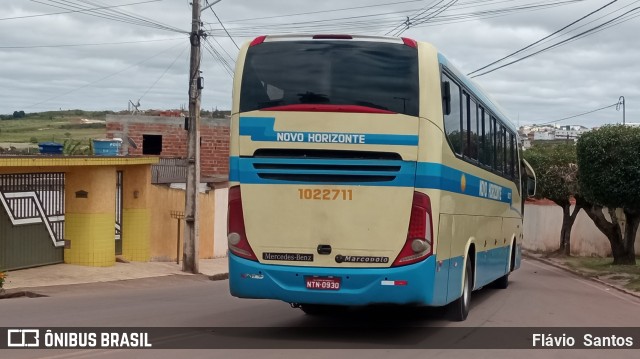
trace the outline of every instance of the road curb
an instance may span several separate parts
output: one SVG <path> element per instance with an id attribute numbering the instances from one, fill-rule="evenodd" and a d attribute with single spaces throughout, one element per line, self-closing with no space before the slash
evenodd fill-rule
<path id="1" fill-rule="evenodd" d="M 9 290 L 1 291 L 0 294 L 0 299 L 20 298 L 21 297 L 31 298 L 46 297 L 46 295 L 39 294 L 31 291 L 22 290 L 18 289 L 11 289 Z"/>
<path id="2" fill-rule="evenodd" d="M 208 276 L 210 280 L 215 281 L 223 280 L 227 280 L 229 277 L 229 273 L 221 273 L 209 276 Z"/>
<path id="3" fill-rule="evenodd" d="M 640 299 L 640 293 L 635 292 L 628 290 L 624 288 L 585 274 L 585 273 L 573 269 L 567 266 L 560 264 L 548 259 L 539 257 L 523 252 L 522 255 L 528 259 L 535 260 L 563 270 L 581 277 L 603 285 L 616 290 L 623 293 L 627 294 Z"/>

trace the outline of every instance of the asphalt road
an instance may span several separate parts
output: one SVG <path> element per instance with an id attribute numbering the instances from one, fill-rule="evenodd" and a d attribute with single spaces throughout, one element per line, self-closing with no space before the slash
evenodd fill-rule
<path id="1" fill-rule="evenodd" d="M 131 327 L 174 327 L 201 328 L 166 333 L 155 347 L 190 348 L 204 345 L 235 349 L 231 350 L 97 350 L 4 350 L 0 358 L 124 358 L 213 358 L 244 358 L 249 354 L 263 358 L 334 358 L 343 357 L 392 358 L 417 357 L 504 357 L 577 358 L 610 356 L 615 358 L 638 357 L 639 350 L 603 349 L 565 350 L 537 349 L 515 350 L 450 350 L 467 343 L 474 335 L 489 336 L 493 342 L 512 340 L 517 328 L 492 330 L 491 327 L 537 327 L 541 333 L 553 332 L 549 327 L 572 327 L 579 332 L 591 327 L 602 327 L 598 330 L 605 335 L 615 334 L 618 327 L 636 327 L 632 331 L 640 331 L 640 299 L 532 260 L 525 260 L 521 268 L 512 275 L 509 289 L 503 290 L 486 288 L 473 293 L 471 314 L 464 323 L 449 322 L 440 310 L 425 310 L 419 311 L 386 307 L 353 311 L 327 318 L 310 317 L 284 303 L 274 301 L 237 299 L 228 295 L 228 281 L 211 281 L 203 276 L 180 276 L 73 286 L 42 288 L 36 291 L 49 297 L 0 299 L 0 327 L 95 327 L 108 328 Z M 640 333 L 637 333 L 634 344 L 640 345 Z M 425 350 L 434 346 L 445 349 Z"/>

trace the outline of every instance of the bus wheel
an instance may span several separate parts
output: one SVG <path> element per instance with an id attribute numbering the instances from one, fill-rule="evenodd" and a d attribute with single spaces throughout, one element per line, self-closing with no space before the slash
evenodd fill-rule
<path id="1" fill-rule="evenodd" d="M 473 277 L 471 261 L 468 257 L 465 266 L 465 271 L 463 283 L 463 288 L 461 297 L 456 300 L 450 304 L 449 312 L 451 320 L 456 321 L 464 321 L 467 317 L 469 312 L 470 306 L 470 302 L 472 287 L 472 279 Z"/>
<path id="2" fill-rule="evenodd" d="M 509 283 L 509 273 L 508 273 L 503 276 L 499 278 L 492 283 L 492 287 L 498 289 L 505 289 L 508 287 Z"/>
<path id="3" fill-rule="evenodd" d="M 511 251 L 510 260 L 510 267 L 508 272 L 503 276 L 494 281 L 491 286 L 494 288 L 499 289 L 507 289 L 509 284 L 509 274 L 514 270 L 515 254 L 515 248 Z"/>

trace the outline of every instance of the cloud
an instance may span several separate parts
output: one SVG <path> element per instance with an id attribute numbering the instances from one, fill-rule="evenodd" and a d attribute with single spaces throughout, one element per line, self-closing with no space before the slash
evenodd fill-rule
<path id="1" fill-rule="evenodd" d="M 99 110 L 125 110 L 129 101 L 141 98 L 141 109 L 178 108 L 188 103 L 188 35 L 120 22 L 78 13 L 0 21 L 0 113 L 11 113 L 16 110 L 31 112 L 62 108 L 77 108 Z M 476 79 L 511 115 L 514 120 L 522 124 L 557 119 L 615 103 L 621 95 L 625 95 L 627 120 L 633 122 L 640 111 L 640 62 L 640 49 L 635 45 L 639 27 L 637 18 L 628 22 L 546 52 Z M 433 2 L 397 2 L 393 5 L 369 7 L 385 1 L 373 2 L 369 0 L 308 2 L 283 0 L 262 1 L 258 0 L 236 1 L 224 0 L 213 7 L 239 45 L 266 30 L 283 31 L 280 26 L 289 25 L 288 31 L 383 34 L 391 29 L 393 24 Z M 402 35 L 418 40 L 431 42 L 465 73 L 489 63 L 547 35 L 604 4 L 599 1 L 585 0 L 564 6 L 454 23 L 411 28 Z M 232 79 L 218 60 L 203 50 L 201 69 L 206 80 L 202 98 L 202 108 L 231 108 Z M 123 7 L 119 10 L 185 31 L 190 31 L 191 9 L 187 1 L 167 0 Z M 202 18 L 206 28 L 213 28 L 211 42 L 232 67 L 238 51 L 222 30 L 212 12 L 207 9 Z M 493 1 L 480 2 L 460 1 L 441 15 L 448 16 L 540 2 L 532 0 L 518 0 L 513 2 Z M 1 18 L 60 12 L 57 8 L 30 1 L 6 3 Z M 621 113 L 612 108 L 569 121 L 594 126 L 621 121 Z M 7 47 L 76 44 L 101 44 L 115 42 L 137 42 L 129 44 L 18 49 Z M 633 0 L 619 0 L 610 10 L 633 8 Z M 359 9 L 327 12 L 348 7 L 363 7 Z M 315 14 L 292 16 L 284 15 L 315 12 Z"/>

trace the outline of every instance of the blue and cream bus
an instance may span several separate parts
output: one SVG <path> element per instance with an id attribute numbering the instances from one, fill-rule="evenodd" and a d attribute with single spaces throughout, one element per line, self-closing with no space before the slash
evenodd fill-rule
<path id="1" fill-rule="evenodd" d="M 327 313 L 340 306 L 390 305 L 449 306 L 455 320 L 464 320 L 468 314 L 471 291 L 492 283 L 506 288 L 510 272 L 519 267 L 523 233 L 522 218 L 526 188 L 535 186 L 535 174 L 520 159 L 516 128 L 485 93 L 462 74 L 430 44 L 402 38 L 338 35 L 259 36 L 241 49 L 235 74 L 231 126 L 228 238 L 229 254 L 229 280 L 231 295 L 243 298 L 266 298 L 282 300 L 310 314 Z"/>

